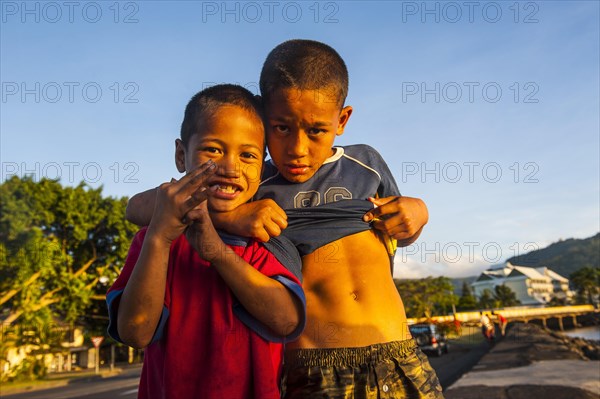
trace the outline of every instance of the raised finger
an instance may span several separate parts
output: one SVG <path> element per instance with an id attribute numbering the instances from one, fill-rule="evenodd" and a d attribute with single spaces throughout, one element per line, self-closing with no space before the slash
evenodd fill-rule
<path id="1" fill-rule="evenodd" d="M 195 191 L 187 198 L 185 202 L 185 206 L 187 210 L 194 208 L 204 201 L 206 201 L 208 197 L 208 188 L 203 186 L 201 187 L 200 187 Z"/>
<path id="2" fill-rule="evenodd" d="M 190 172 L 180 179 L 178 183 L 178 188 L 180 193 L 189 195 L 190 196 L 205 182 L 206 178 L 210 176 L 215 172 L 216 168 L 216 164 L 210 159 L 209 161 L 201 165 Z"/>

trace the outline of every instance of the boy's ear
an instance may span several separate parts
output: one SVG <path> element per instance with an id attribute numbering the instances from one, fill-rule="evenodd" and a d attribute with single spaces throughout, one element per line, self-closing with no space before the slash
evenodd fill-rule
<path id="1" fill-rule="evenodd" d="M 345 127 L 348 122 L 353 110 L 351 106 L 346 106 L 342 108 L 342 109 L 339 116 L 337 132 L 336 133 L 337 136 L 341 136 L 343 134 Z"/>
<path id="2" fill-rule="evenodd" d="M 186 172 L 185 163 L 185 145 L 181 139 L 176 139 L 175 144 L 176 148 L 175 149 L 175 160 L 176 166 L 178 170 L 181 174 Z"/>

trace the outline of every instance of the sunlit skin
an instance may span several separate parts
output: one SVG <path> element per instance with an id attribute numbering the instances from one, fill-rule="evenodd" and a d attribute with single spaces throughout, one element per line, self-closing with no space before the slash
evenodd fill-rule
<path id="1" fill-rule="evenodd" d="M 390 261 L 384 245 L 375 232 L 371 230 L 345 237 L 322 247 L 313 253 L 303 257 L 303 286 L 307 301 L 307 323 L 305 331 L 298 340 L 288 344 L 288 348 L 356 347 L 410 338 L 403 304 L 390 275 Z M 328 100 L 315 91 L 290 89 L 277 91 L 267 102 L 267 138 L 270 156 L 282 175 L 291 182 L 300 183 L 309 180 L 333 152 L 332 148 L 335 137 L 342 134 L 352 112 L 352 107 L 341 107 L 336 102 Z"/>
<path id="2" fill-rule="evenodd" d="M 208 206 L 211 211 L 222 212 L 227 212 L 250 200 L 259 187 L 262 162 L 264 154 L 264 133 L 262 124 L 257 116 L 239 107 L 231 106 L 220 107 L 210 118 L 205 118 L 199 127 L 199 133 L 192 135 L 187 144 L 178 139 L 176 143 L 176 164 L 180 172 L 191 171 L 211 159 L 217 166 L 216 172 L 206 183 L 208 198 Z"/>
<path id="3" fill-rule="evenodd" d="M 295 183 L 306 182 L 316 173 L 326 159 L 333 154 L 332 148 L 336 136 L 341 136 L 352 112 L 352 107 L 344 107 L 341 111 L 337 102 L 329 99 L 322 94 L 327 91 L 289 89 L 277 90 L 270 98 L 266 107 L 267 122 L 266 127 L 269 152 L 273 162 L 284 177 L 289 181 Z"/>

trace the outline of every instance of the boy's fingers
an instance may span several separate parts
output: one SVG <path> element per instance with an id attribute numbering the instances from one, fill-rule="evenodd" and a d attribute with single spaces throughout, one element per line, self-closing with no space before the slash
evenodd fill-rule
<path id="1" fill-rule="evenodd" d="M 375 219 L 379 218 L 393 212 L 393 208 L 391 206 L 392 200 L 389 199 L 389 197 L 383 198 L 375 198 L 371 197 L 367 199 L 377 207 L 367 212 L 363 217 L 363 221 L 370 222 Z"/>
<path id="2" fill-rule="evenodd" d="M 189 225 L 196 221 L 203 219 L 208 216 L 208 211 L 206 203 L 201 203 L 203 204 L 198 205 L 192 209 L 187 212 L 183 218 L 184 223 Z"/>
<path id="3" fill-rule="evenodd" d="M 374 228 L 385 233 L 389 236 L 398 240 L 408 239 L 416 234 L 417 230 L 409 223 L 405 221 L 400 220 L 396 218 L 381 220 L 377 220 L 371 223 Z"/>
<path id="4" fill-rule="evenodd" d="M 372 203 L 378 207 L 383 205 L 390 201 L 389 200 L 388 197 L 383 198 L 379 198 L 369 197 L 368 200 Z"/>
<path id="5" fill-rule="evenodd" d="M 271 199 L 267 199 L 263 200 L 260 200 L 256 202 L 262 204 L 256 208 L 259 212 L 260 218 L 265 219 L 271 219 L 276 221 L 283 228 L 287 227 L 287 215 L 284 210 Z"/>
<path id="6" fill-rule="evenodd" d="M 393 238 L 399 240 L 406 239 L 412 236 L 405 230 L 401 226 L 397 226 L 391 227 L 387 226 L 385 221 L 379 220 L 372 223 L 373 228 L 380 231 Z"/>
<path id="7" fill-rule="evenodd" d="M 270 223 L 266 223 L 264 227 L 264 228 L 269 236 L 270 237 L 275 237 L 280 235 L 282 230 L 282 226 L 281 228 L 277 223 L 272 222 Z"/>
<path id="8" fill-rule="evenodd" d="M 363 219 L 365 222 L 369 222 L 376 218 L 387 219 L 391 217 L 394 217 L 399 214 L 402 214 L 403 210 L 402 206 L 400 205 L 399 198 L 401 197 L 387 197 L 385 198 L 369 198 L 369 200 L 377 206 L 375 209 L 371 210 L 364 215 Z"/>
<path id="9" fill-rule="evenodd" d="M 202 185 L 207 177 L 212 175 L 216 170 L 216 165 L 211 159 L 209 161 L 200 166 L 184 176 L 179 180 L 180 190 L 183 193 L 190 195 L 195 191 Z"/>
<path id="10" fill-rule="evenodd" d="M 287 222 L 287 215 L 284 214 L 283 218 L 280 214 L 276 214 L 272 216 L 272 220 L 275 225 L 280 229 L 278 235 L 280 234 L 281 230 L 287 228 L 288 223 Z"/>
<path id="11" fill-rule="evenodd" d="M 265 230 L 261 230 L 263 231 L 258 232 L 254 238 L 258 241 L 261 242 L 265 242 L 269 241 L 270 237 L 271 237 L 267 231 Z"/>
<path id="12" fill-rule="evenodd" d="M 194 208 L 204 201 L 206 201 L 208 197 L 208 189 L 205 187 L 200 187 L 190 195 L 191 196 L 187 199 L 185 204 L 188 209 Z"/>
<path id="13" fill-rule="evenodd" d="M 366 222 L 370 222 L 376 219 L 382 219 L 392 211 L 385 205 L 383 205 L 369 211 L 363 216 L 363 220 Z"/>
<path id="14" fill-rule="evenodd" d="M 278 206 L 273 209 L 276 216 L 272 219 L 278 221 L 277 223 L 283 228 L 287 227 L 287 215 L 283 209 Z M 283 223 L 278 222 L 280 221 Z"/>

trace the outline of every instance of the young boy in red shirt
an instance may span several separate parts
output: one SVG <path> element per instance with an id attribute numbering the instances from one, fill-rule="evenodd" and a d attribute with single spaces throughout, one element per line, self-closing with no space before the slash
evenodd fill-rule
<path id="1" fill-rule="evenodd" d="M 156 192 L 154 212 L 149 227 L 140 231 L 133 240 L 123 271 L 107 294 L 110 316 L 109 332 L 112 337 L 130 346 L 146 349 L 138 398 L 271 398 L 279 398 L 279 381 L 283 342 L 297 337 L 304 327 L 305 301 L 300 282 L 300 259 L 292 244 L 283 240 L 268 244 L 217 232 L 207 212 L 229 212 L 251 199 L 257 191 L 264 157 L 265 141 L 261 105 L 252 94 L 240 86 L 220 85 L 205 90 L 194 96 L 187 106 L 175 154 L 178 171 L 187 173 L 183 178 L 161 185 Z"/>

